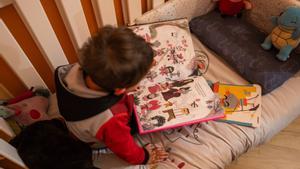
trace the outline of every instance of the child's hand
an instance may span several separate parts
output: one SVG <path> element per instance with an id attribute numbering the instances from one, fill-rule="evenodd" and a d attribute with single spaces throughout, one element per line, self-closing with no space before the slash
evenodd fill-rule
<path id="1" fill-rule="evenodd" d="M 145 146 L 145 149 L 148 151 L 149 155 L 149 159 L 147 163 L 148 164 L 153 164 L 161 162 L 167 159 L 169 154 L 163 149 L 164 148 L 153 144 L 149 144 Z"/>

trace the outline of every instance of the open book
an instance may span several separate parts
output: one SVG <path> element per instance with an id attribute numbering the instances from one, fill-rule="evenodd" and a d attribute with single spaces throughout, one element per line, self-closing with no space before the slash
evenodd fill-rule
<path id="1" fill-rule="evenodd" d="M 135 99 L 136 109 L 135 113 L 140 133 L 142 134 L 195 123 L 214 119 L 224 117 L 222 109 L 219 105 L 219 101 L 218 96 L 214 94 L 204 78 L 200 76 L 202 72 L 206 70 L 208 65 L 208 59 L 206 54 L 200 50 L 195 54 L 187 19 L 179 19 L 177 20 L 167 21 L 135 26 L 131 27 L 134 32 L 142 37 L 147 41 L 151 43 L 155 53 L 155 64 L 151 69 L 144 80 L 140 84 L 140 89 L 134 93 Z"/>
<path id="2" fill-rule="evenodd" d="M 158 83 L 150 86 L 143 86 L 134 94 L 136 109 L 135 113 L 139 130 L 141 134 L 182 126 L 224 117 L 223 109 L 220 106 L 218 97 L 212 91 L 206 81 L 201 75 L 197 77 L 192 77 L 182 80 L 167 81 L 162 83 Z"/>
<path id="3" fill-rule="evenodd" d="M 241 125 L 254 127 L 258 127 L 260 123 L 261 111 L 261 87 L 255 84 L 243 85 L 235 85 L 225 84 L 215 83 L 213 89 L 214 87 L 214 92 L 218 93 L 221 100 L 221 104 L 225 111 L 225 116 L 221 121 L 238 124 Z"/>

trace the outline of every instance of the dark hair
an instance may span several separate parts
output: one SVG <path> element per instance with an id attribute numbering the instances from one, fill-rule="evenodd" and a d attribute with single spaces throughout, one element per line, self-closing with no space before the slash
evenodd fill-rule
<path id="1" fill-rule="evenodd" d="M 143 38 L 135 34 L 131 29 L 124 27 L 117 28 L 110 26 L 104 26 L 91 38 L 86 42 L 80 50 L 80 64 L 86 74 L 90 76 L 95 83 L 105 90 L 112 91 L 117 88 L 122 88 L 131 87 L 137 84 L 146 74 L 149 70 L 152 64 L 154 54 L 150 44 L 146 42 Z"/>
<path id="2" fill-rule="evenodd" d="M 69 134 L 67 129 L 61 121 L 57 120 L 46 120 L 37 122 L 27 127 L 18 135 L 13 139 L 10 142 L 17 150 L 21 158 L 27 166 L 31 169 L 95 169 L 92 164 L 92 152 L 91 148 L 87 144 L 73 138 Z"/>

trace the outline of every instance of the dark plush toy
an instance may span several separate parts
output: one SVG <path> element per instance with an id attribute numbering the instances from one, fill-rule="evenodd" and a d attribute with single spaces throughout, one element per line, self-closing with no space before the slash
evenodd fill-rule
<path id="1" fill-rule="evenodd" d="M 92 151 L 89 145 L 73 138 L 69 133 L 65 125 L 58 119 L 41 121 L 40 121 L 28 126 L 18 135 L 9 142 L 17 149 L 17 151 L 21 158 L 27 166 L 31 169 L 96 169 L 92 163 Z"/>

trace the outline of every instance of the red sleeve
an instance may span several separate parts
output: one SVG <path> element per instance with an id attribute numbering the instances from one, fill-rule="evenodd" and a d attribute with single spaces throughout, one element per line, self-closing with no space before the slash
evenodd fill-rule
<path id="1" fill-rule="evenodd" d="M 129 117 L 127 113 L 120 113 L 116 115 L 100 128 L 100 129 L 97 133 L 96 138 L 105 143 L 108 148 L 112 151 L 119 157 L 123 159 L 132 164 L 144 164 L 148 161 L 149 155 L 147 151 L 145 149 L 138 146 L 130 133 L 130 127 L 127 125 L 128 121 L 128 117 Z"/>

